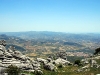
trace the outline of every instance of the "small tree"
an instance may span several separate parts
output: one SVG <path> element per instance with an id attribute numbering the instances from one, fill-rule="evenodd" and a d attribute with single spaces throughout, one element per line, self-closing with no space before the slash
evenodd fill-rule
<path id="1" fill-rule="evenodd" d="M 20 71 L 21 71 L 17 66 L 11 65 L 9 66 L 8 66 L 7 70 L 6 70 L 8 74 L 9 75 L 19 75 Z"/>
<path id="2" fill-rule="evenodd" d="M 95 55 L 97 54 L 100 53 L 100 48 L 98 48 L 96 49 L 95 50 L 94 56 Z"/>
<path id="3" fill-rule="evenodd" d="M 79 60 L 75 60 L 74 64 L 78 64 L 76 65 L 81 66 L 81 61 Z"/>

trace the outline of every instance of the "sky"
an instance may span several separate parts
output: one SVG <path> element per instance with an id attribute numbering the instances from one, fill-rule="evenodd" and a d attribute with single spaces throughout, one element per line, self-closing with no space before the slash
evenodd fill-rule
<path id="1" fill-rule="evenodd" d="M 100 0 L 0 0 L 0 32 L 11 32 L 28 31 L 49 31 L 60 32 L 77 33 L 100 33 Z"/>

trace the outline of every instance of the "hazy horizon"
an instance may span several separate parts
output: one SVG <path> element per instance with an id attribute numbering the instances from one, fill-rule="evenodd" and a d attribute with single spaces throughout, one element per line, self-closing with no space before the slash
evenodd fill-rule
<path id="1" fill-rule="evenodd" d="M 0 34 L 11 33 L 22 33 L 35 32 L 41 32 L 39 33 L 44 32 L 50 32 L 51 34 L 51 32 L 55 33 L 59 33 L 72 34 L 100 34 L 100 32 L 64 32 L 52 31 L 9 31 L 11 32 L 8 31 L 6 32 L 0 32 Z"/>
<path id="2" fill-rule="evenodd" d="M 35 31 L 47 31 L 58 32 L 75 33 L 100 33 L 100 0 L 0 0 L 0 32 L 18 32 Z"/>

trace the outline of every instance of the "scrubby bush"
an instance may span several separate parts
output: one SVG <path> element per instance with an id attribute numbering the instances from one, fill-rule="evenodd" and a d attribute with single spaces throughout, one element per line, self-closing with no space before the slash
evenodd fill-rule
<path id="1" fill-rule="evenodd" d="M 95 55 L 97 54 L 100 53 L 100 48 L 98 48 L 96 49 L 95 50 L 94 56 Z"/>
<path id="2" fill-rule="evenodd" d="M 80 60 L 75 60 L 74 64 L 79 65 L 77 66 L 81 66 L 82 65 Z"/>
<path id="3" fill-rule="evenodd" d="M 21 71 L 17 66 L 11 65 L 9 66 L 8 67 L 6 70 L 8 74 L 9 75 L 19 75 L 19 74 Z"/>
<path id="4" fill-rule="evenodd" d="M 42 75 L 44 74 L 40 71 L 35 71 L 34 74 L 37 75 Z"/>

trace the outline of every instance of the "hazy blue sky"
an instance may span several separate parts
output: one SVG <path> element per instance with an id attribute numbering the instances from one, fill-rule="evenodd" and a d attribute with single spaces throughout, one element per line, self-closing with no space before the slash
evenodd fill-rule
<path id="1" fill-rule="evenodd" d="M 73 32 L 77 33 L 86 32 L 100 32 L 100 0 L 0 0 L 0 32 L 23 31 L 49 31 L 64 32 L 68 32 L 73 33 Z"/>

